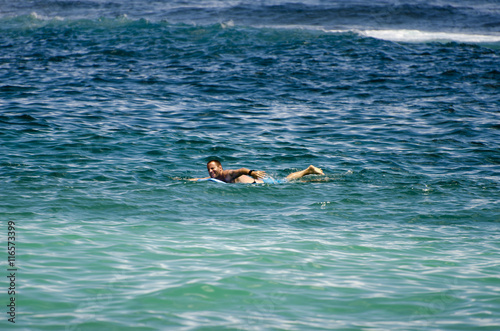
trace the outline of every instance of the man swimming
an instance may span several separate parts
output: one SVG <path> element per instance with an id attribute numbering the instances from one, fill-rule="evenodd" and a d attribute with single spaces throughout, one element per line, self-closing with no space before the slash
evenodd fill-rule
<path id="1" fill-rule="evenodd" d="M 207 169 L 210 177 L 189 179 L 195 181 L 199 180 L 216 179 L 228 183 L 275 183 L 279 182 L 270 177 L 263 171 L 251 170 L 246 168 L 242 168 L 235 170 L 224 170 L 221 164 L 218 160 L 212 160 L 207 163 Z M 308 168 L 290 174 L 286 177 L 285 181 L 295 180 L 311 174 L 324 175 L 323 171 L 319 168 L 310 165 Z"/>

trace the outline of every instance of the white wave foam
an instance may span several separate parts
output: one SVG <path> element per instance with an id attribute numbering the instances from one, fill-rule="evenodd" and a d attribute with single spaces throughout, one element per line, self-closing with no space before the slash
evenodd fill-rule
<path id="1" fill-rule="evenodd" d="M 29 16 L 30 18 L 43 21 L 53 20 L 62 21 L 65 19 L 63 18 L 58 16 L 50 17 L 39 14 L 35 12 L 31 12 Z"/>
<path id="2" fill-rule="evenodd" d="M 357 31 L 362 35 L 379 39 L 400 42 L 419 42 L 442 41 L 446 42 L 451 41 L 469 43 L 493 43 L 500 42 L 500 35 L 490 35 L 470 34 L 460 33 L 438 32 L 428 32 L 416 30 L 365 30 L 363 31 Z"/>

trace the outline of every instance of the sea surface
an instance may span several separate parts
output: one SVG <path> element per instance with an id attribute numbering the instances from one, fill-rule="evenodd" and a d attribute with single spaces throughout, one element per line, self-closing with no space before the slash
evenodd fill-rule
<path id="1" fill-rule="evenodd" d="M 500 330 L 500 2 L 495 0 L 405 0 L 301 1 L 143 0 L 7 1 L 0 1 L 0 127 L 1 311 L 0 329 L 26 330 Z M 312 164 L 324 170 L 325 176 L 314 175 L 283 184 L 222 184 L 187 180 L 207 176 L 206 161 L 218 158 L 226 169 L 246 168 L 265 171 L 277 180 Z"/>

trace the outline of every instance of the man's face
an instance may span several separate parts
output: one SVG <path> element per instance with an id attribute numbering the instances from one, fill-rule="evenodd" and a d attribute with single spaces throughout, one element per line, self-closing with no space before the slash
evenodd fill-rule
<path id="1" fill-rule="evenodd" d="M 215 162 L 211 162 L 207 165 L 207 169 L 211 178 L 215 178 L 219 176 L 221 174 L 222 170 L 222 166 L 218 166 Z"/>

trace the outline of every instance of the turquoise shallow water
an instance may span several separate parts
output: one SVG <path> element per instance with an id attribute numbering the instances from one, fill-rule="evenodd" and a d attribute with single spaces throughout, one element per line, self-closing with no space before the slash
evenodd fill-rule
<path id="1" fill-rule="evenodd" d="M 499 330 L 500 253 L 499 208 L 500 195 L 499 38 L 495 19 L 499 9 L 489 2 L 470 2 L 469 7 L 426 5 L 416 0 L 406 5 L 387 2 L 369 11 L 363 1 L 343 8 L 311 2 L 254 5 L 212 2 L 206 9 L 193 3 L 159 2 L 158 9 L 136 0 L 127 5 L 111 1 L 74 2 L 72 6 L 56 1 L 49 7 L 20 3 L 0 17 L 0 219 L 8 242 L 8 221 L 15 227 L 16 294 L 8 294 L 7 244 L 3 247 L 2 329 L 53 330 Z M 224 185 L 208 182 L 191 182 L 186 179 L 206 176 L 205 162 L 220 157 L 225 168 L 261 169 L 278 179 L 314 163 L 327 174 L 278 185 Z M 15 324 L 8 321 L 8 302 L 16 298 Z M 333 18 L 349 14 L 358 22 L 331 24 Z M 373 38 L 375 25 L 392 33 L 390 38 Z M 450 15 L 441 26 L 432 17 Z M 403 15 L 409 19 L 406 25 L 395 19 Z"/>

